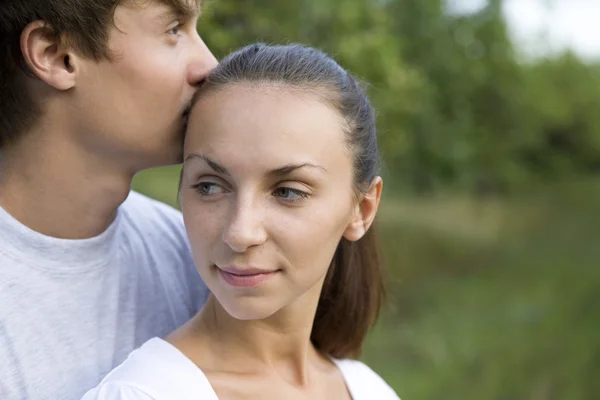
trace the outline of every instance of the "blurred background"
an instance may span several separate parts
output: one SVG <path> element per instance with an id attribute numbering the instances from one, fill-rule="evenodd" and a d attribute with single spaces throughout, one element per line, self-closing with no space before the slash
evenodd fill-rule
<path id="1" fill-rule="evenodd" d="M 257 41 L 272 43 L 300 42 L 323 49 L 368 85 L 368 92 L 378 112 L 378 126 L 384 161 L 385 196 L 378 219 L 389 277 L 389 302 L 368 342 L 362 359 L 383 376 L 404 400 L 439 399 L 600 399 L 600 136 L 600 0 L 260 0 L 207 0 L 197 29 L 218 58 L 243 45 Z M 135 178 L 134 189 L 175 206 L 179 167 L 145 171 Z"/>

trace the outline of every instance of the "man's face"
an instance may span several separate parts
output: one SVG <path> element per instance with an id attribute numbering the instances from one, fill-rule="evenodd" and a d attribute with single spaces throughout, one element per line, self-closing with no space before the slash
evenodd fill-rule
<path id="1" fill-rule="evenodd" d="M 159 1 L 122 2 L 115 10 L 114 25 L 110 28 L 108 45 L 112 56 L 110 60 L 95 61 L 91 59 L 84 62 L 78 76 L 71 103 L 74 138 L 92 153 L 104 158 L 109 157 L 135 171 L 143 168 L 176 163 L 181 159 L 184 127 L 191 98 L 204 78 L 217 62 L 196 31 L 198 13 L 185 17 Z"/>

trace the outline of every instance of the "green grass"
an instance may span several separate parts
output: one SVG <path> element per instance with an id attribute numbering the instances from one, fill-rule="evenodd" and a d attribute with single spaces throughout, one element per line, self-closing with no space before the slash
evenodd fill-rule
<path id="1" fill-rule="evenodd" d="M 404 399 L 595 399 L 600 388 L 597 378 L 600 371 L 600 185 L 585 183 L 563 186 L 513 200 L 488 204 L 470 203 L 463 198 L 388 200 L 393 206 L 390 214 L 385 207 L 380 219 L 386 257 L 391 277 L 391 305 L 370 337 L 364 359 L 387 380 Z"/>
<path id="2" fill-rule="evenodd" d="M 600 182 L 588 181 L 538 189 L 511 199 L 477 202 L 462 196 L 384 199 L 378 220 L 390 282 L 389 304 L 367 342 L 363 359 L 389 383 L 404 400 L 457 399 L 465 400 L 486 399 L 509 400 L 596 399 L 600 390 L 600 297 Z M 133 188 L 175 205 L 178 167 L 145 172 L 136 178 Z"/>

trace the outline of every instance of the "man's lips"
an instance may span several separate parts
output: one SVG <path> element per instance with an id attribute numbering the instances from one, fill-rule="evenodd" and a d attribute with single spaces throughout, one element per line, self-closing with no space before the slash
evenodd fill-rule
<path id="1" fill-rule="evenodd" d="M 200 82 L 195 85 L 196 87 L 196 91 L 195 93 L 190 100 L 189 103 L 185 109 L 182 114 L 182 117 L 186 125 L 189 119 L 189 116 L 192 108 L 197 99 L 198 93 L 206 81 L 206 79 L 202 79 Z"/>

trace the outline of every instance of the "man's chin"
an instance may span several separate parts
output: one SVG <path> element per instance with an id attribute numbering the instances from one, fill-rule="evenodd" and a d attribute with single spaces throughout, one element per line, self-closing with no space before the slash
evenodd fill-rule
<path id="1" fill-rule="evenodd" d="M 157 165 L 160 166 L 168 166 L 181 164 L 183 161 L 183 146 L 181 145 L 177 145 L 169 154 L 165 154 L 164 160 L 162 161 L 161 165 Z"/>
<path id="2" fill-rule="evenodd" d="M 183 151 L 184 145 L 185 135 L 187 124 L 182 124 L 182 125 L 175 136 L 172 142 L 162 150 L 168 153 L 164 153 L 165 158 L 163 166 L 182 164 L 183 160 Z"/>
<path id="3" fill-rule="evenodd" d="M 187 125 L 187 119 L 186 121 L 184 124 L 177 137 L 176 145 L 176 149 L 174 150 L 175 158 L 176 161 L 175 164 L 179 164 L 183 162 L 183 152 L 188 123 Z"/>
<path id="4" fill-rule="evenodd" d="M 160 149 L 160 153 L 148 154 L 143 158 L 143 163 L 138 170 L 143 170 L 155 168 L 162 167 L 177 165 L 181 164 L 183 161 L 183 148 L 180 144 L 176 146 L 169 146 L 172 148 L 168 149 L 164 147 Z"/>

